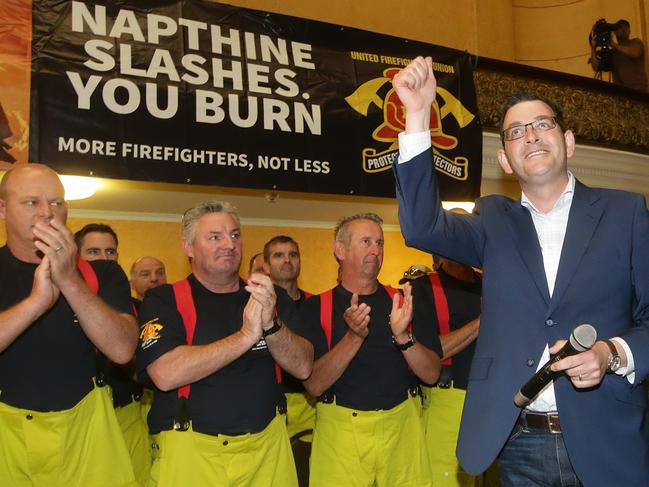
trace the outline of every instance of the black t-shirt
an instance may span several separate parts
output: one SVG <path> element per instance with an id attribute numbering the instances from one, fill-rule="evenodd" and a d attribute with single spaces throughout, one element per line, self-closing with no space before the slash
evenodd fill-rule
<path id="1" fill-rule="evenodd" d="M 301 305 L 307 298 L 307 296 L 304 290 L 298 288 L 298 292 L 300 293 L 300 297 L 296 300 L 294 301 L 298 310 Z"/>
<path id="2" fill-rule="evenodd" d="M 343 406 L 361 410 L 390 409 L 404 401 L 407 397 L 409 388 L 418 384 L 418 379 L 410 369 L 401 351 L 396 348 L 392 342 L 392 333 L 389 323 L 392 301 L 388 293 L 380 284 L 373 294 L 359 296 L 359 303 L 367 303 L 371 308 L 369 332 L 357 353 L 341 376 L 328 391 L 335 395 L 336 403 Z M 315 296 L 305 301 L 300 310 L 301 319 L 308 328 L 308 338 L 313 344 L 316 359 L 322 357 L 328 351 L 326 339 L 320 320 L 320 296 Z M 344 311 L 350 306 L 352 294 L 339 284 L 333 289 L 332 332 L 332 349 L 347 332 L 348 327 L 343 318 Z M 437 329 L 428 325 L 424 327 L 421 319 L 414 318 L 413 323 L 413 334 L 420 343 L 441 355 Z"/>
<path id="3" fill-rule="evenodd" d="M 287 372 L 282 369 L 282 385 L 285 393 L 299 393 L 306 392 L 302 381 L 296 378 Z M 297 300 L 293 300 L 297 309 L 304 303 L 307 298 L 304 291 L 300 289 L 298 289 L 300 296 Z"/>
<path id="4" fill-rule="evenodd" d="M 275 376 L 275 363 L 263 339 L 256 346 L 223 368 L 192 384 L 188 407 L 194 430 L 211 435 L 221 434 L 238 435 L 263 430 L 274 417 L 278 406 L 285 407 L 285 398 Z M 146 376 L 146 367 L 163 355 L 178 346 L 186 344 L 186 333 L 182 318 L 177 310 L 172 285 L 163 285 L 148 291 L 140 309 L 140 322 L 143 328 L 148 325 L 157 327 L 155 333 L 145 333 L 137 350 L 138 370 L 144 380 Z M 243 310 L 250 296 L 241 280 L 239 290 L 231 293 L 213 293 L 206 288 L 191 274 L 188 278 L 191 287 L 197 318 L 193 341 L 193 345 L 208 344 L 224 338 L 240 330 L 242 325 Z M 178 410 L 178 390 L 164 392 L 156 389 L 153 404 L 148 417 L 149 428 L 152 434 L 172 429 L 174 417 Z M 284 290 L 276 286 L 277 308 L 283 322 L 293 331 L 300 333 L 294 304 Z"/>
<path id="5" fill-rule="evenodd" d="M 138 315 L 140 310 L 140 305 L 141 307 L 142 301 L 141 300 L 134 297 L 132 297 L 132 302 L 136 315 Z"/>
<path id="6" fill-rule="evenodd" d="M 30 326 L 6 349 L 0 353 L 0 401 L 15 407 L 41 411 L 58 411 L 71 408 L 93 388 L 92 378 L 97 374 L 97 354 L 94 347 L 81 328 L 65 298 L 61 295 L 53 306 Z M 26 298 L 31 292 L 36 264 L 25 263 L 15 258 L 6 246 L 0 249 L 0 310 L 6 310 Z M 122 269 L 113 261 L 91 261 L 99 282 L 98 295 L 113 308 L 122 313 L 132 313 L 128 281 Z"/>
<path id="7" fill-rule="evenodd" d="M 471 283 L 456 279 L 440 269 L 439 274 L 440 280 L 444 289 L 449 309 L 449 325 L 451 331 L 457 330 L 480 315 L 481 311 L 482 281 L 477 274 L 475 282 Z M 421 311 L 421 316 L 437 330 L 439 326 L 431 283 L 428 276 L 423 276 L 411 282 L 415 308 Z M 466 389 L 468 382 L 469 371 L 475 348 L 475 339 L 470 345 L 452 357 L 452 374 L 454 387 Z"/>
<path id="8" fill-rule="evenodd" d="M 102 355 L 100 358 L 100 367 L 105 376 L 106 381 L 111 387 L 114 407 L 122 407 L 131 403 L 134 398 L 141 396 L 143 389 L 143 385 L 134 380 L 135 368 L 135 364 L 134 360 L 127 364 L 117 364 L 107 359 Z M 141 301 L 131 297 L 132 307 L 137 314 Z"/>
<path id="9" fill-rule="evenodd" d="M 114 407 L 122 407 L 129 404 L 135 399 L 140 397 L 143 391 L 143 385 L 134 380 L 135 366 L 134 362 L 126 364 L 117 364 L 108 360 L 102 355 L 100 361 L 100 366 L 105 378 L 107 384 L 111 387 Z"/>

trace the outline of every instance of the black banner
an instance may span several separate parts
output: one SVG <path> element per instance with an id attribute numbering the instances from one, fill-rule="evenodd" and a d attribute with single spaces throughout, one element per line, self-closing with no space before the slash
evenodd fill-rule
<path id="1" fill-rule="evenodd" d="M 469 54 L 459 51 L 340 26 L 197 0 L 173 1 L 86 1 L 41 0 L 33 3 L 33 31 L 29 160 L 46 163 L 62 173 L 103 177 L 326 193 L 393 196 L 394 183 L 390 168 L 398 152 L 397 133 L 403 129 L 404 112 L 391 86 L 391 78 L 416 55 L 432 55 L 439 89 L 431 120 L 431 135 L 444 199 L 471 200 L 479 196 L 482 142 Z"/>

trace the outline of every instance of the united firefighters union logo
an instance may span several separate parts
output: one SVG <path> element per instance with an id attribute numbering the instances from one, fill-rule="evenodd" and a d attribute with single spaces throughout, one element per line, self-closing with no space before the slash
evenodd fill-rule
<path id="1" fill-rule="evenodd" d="M 405 110 L 393 88 L 389 90 L 382 100 L 379 92 L 386 83 L 390 83 L 400 68 L 393 68 L 384 69 L 382 77 L 372 79 L 362 84 L 350 95 L 344 99 L 355 111 L 367 117 L 370 106 L 374 105 L 383 111 L 383 122 L 373 131 L 372 138 L 377 141 L 390 144 L 386 150 L 378 150 L 374 148 L 364 148 L 362 152 L 363 160 L 363 171 L 373 173 L 388 170 L 398 155 L 398 133 L 405 129 Z M 438 170 L 457 180 L 466 180 L 468 176 L 468 161 L 466 157 L 458 157 L 450 158 L 442 155 L 441 151 L 448 151 L 457 147 L 458 143 L 457 138 L 443 131 L 443 121 L 446 116 L 452 116 L 461 128 L 466 127 L 475 118 L 450 91 L 437 86 L 437 98 L 431 109 L 430 124 L 431 141 L 433 148 L 435 165 Z M 441 109 L 439 104 L 440 98 L 443 103 Z"/>
<path id="2" fill-rule="evenodd" d="M 163 328 L 163 325 L 159 324 L 159 318 L 155 318 L 145 323 L 141 328 L 140 336 L 141 344 L 141 348 L 145 349 L 156 343 L 160 338 L 160 332 Z"/>

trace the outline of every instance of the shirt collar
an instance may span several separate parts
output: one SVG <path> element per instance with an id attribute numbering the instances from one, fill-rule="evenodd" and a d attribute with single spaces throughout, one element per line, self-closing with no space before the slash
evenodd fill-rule
<path id="1" fill-rule="evenodd" d="M 575 187 L 575 176 L 568 170 L 568 182 L 562 193 L 557 200 L 553 208 L 547 213 L 551 213 L 571 205 Z M 521 205 L 538 214 L 542 214 L 533 204 L 523 191 L 521 194 Z"/>

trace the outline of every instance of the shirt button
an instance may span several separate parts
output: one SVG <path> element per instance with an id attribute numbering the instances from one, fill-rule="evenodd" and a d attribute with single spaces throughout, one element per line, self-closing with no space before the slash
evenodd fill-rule
<path id="1" fill-rule="evenodd" d="M 528 367 L 530 367 L 534 366 L 535 362 L 533 359 L 528 359 L 526 363 Z"/>
<path id="2" fill-rule="evenodd" d="M 358 416 L 357 415 L 357 412 L 353 412 L 352 415 L 354 417 Z"/>
<path id="3" fill-rule="evenodd" d="M 226 440 L 222 442 L 223 446 L 227 446 L 229 442 Z"/>
<path id="4" fill-rule="evenodd" d="M 32 420 L 33 418 L 34 417 L 30 414 L 27 414 L 26 417 L 27 420 Z"/>
<path id="5" fill-rule="evenodd" d="M 548 319 L 545 321 L 545 325 L 549 327 L 551 327 L 557 324 L 554 320 L 550 319 Z"/>

